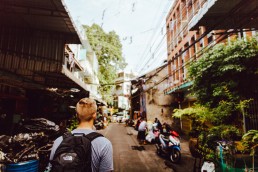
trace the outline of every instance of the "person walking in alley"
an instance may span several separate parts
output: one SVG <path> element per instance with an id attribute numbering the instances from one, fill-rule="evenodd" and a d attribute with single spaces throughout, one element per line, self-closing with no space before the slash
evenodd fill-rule
<path id="1" fill-rule="evenodd" d="M 155 118 L 154 122 L 157 126 L 157 127 L 161 132 L 162 128 L 162 125 L 159 120 L 158 118 Z"/>
<path id="2" fill-rule="evenodd" d="M 78 172 L 82 171 L 84 172 L 88 171 L 97 172 L 104 172 L 113 171 L 113 150 L 111 142 L 100 134 L 95 132 L 93 129 L 94 120 L 96 119 L 97 115 L 97 106 L 95 100 L 88 98 L 83 98 L 77 103 L 76 108 L 76 114 L 79 121 L 78 127 L 70 133 L 66 133 L 65 135 L 60 137 L 56 139 L 52 148 L 50 156 L 50 163 L 52 166 L 52 171 L 60 171 L 70 170 Z"/>
<path id="3" fill-rule="evenodd" d="M 146 134 L 147 125 L 146 118 L 142 118 L 141 122 L 139 126 L 138 131 L 139 139 L 140 143 L 146 144 L 145 136 Z"/>

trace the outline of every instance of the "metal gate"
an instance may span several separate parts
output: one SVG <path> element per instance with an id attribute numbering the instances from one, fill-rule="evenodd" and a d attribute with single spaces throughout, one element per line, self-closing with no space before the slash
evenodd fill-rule
<path id="1" fill-rule="evenodd" d="M 246 127 L 246 131 L 253 129 L 258 130 L 258 95 L 256 94 L 253 101 L 250 102 L 249 107 L 246 111 L 245 122 Z"/>

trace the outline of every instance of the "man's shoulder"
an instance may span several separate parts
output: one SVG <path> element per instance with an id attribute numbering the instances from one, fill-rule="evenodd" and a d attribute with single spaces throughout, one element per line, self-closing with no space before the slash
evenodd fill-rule
<path id="1" fill-rule="evenodd" d="M 86 135 L 94 133 L 98 133 L 100 135 L 93 140 L 94 141 L 107 143 L 105 142 L 111 142 L 100 133 L 93 130 L 83 129 L 78 129 L 80 130 L 76 129 L 71 132 L 73 133 L 84 133 Z"/>
<path id="2" fill-rule="evenodd" d="M 98 147 L 99 148 L 108 147 L 112 146 L 111 142 L 105 137 L 102 135 L 99 136 L 95 138 L 95 139 L 91 141 L 91 145 L 96 148 Z M 54 142 L 56 146 L 57 144 L 58 146 L 62 143 L 63 139 L 63 136 L 58 137 Z M 86 135 L 94 132 L 96 131 L 92 131 L 84 133 L 85 135 L 86 133 Z M 72 133 L 77 133 L 76 131 L 72 131 Z M 96 133 L 98 133 L 97 131 Z"/>
<path id="3" fill-rule="evenodd" d="M 101 144 L 102 145 L 111 144 L 111 143 L 107 138 L 103 136 L 100 136 L 96 138 L 92 141 L 95 143 Z"/>

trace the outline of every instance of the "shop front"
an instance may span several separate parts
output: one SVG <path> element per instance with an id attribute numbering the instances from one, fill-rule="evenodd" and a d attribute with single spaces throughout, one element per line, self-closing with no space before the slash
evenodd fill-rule
<path id="1" fill-rule="evenodd" d="M 75 104 L 81 97 L 89 97 L 89 90 L 86 84 L 80 79 L 74 75 L 74 72 L 82 71 L 83 67 L 78 62 L 73 54 L 68 51 L 67 44 L 81 44 L 81 39 L 62 1 L 41 0 L 36 3 L 26 0 L 23 1 L 15 0 L 11 2 L 7 0 L 3 0 L 1 4 L 0 19 L 0 127 L 1 125 L 0 134 L 13 134 L 17 125 L 19 120 L 25 118 L 46 118 L 52 120 L 58 124 L 64 119 L 68 118 L 75 113 L 73 108 L 68 108 L 76 105 Z"/>

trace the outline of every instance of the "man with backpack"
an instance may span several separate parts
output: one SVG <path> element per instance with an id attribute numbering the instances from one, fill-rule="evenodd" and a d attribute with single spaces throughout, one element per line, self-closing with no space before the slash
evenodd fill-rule
<path id="1" fill-rule="evenodd" d="M 70 133 L 66 133 L 62 136 L 56 139 L 52 148 L 50 156 L 50 162 L 52 167 L 50 171 L 57 172 L 86 172 L 90 171 L 95 172 L 104 172 L 113 171 L 113 151 L 111 142 L 100 134 L 95 132 L 93 129 L 94 120 L 96 119 L 97 106 L 95 100 L 88 98 L 83 98 L 77 103 L 76 107 L 77 117 L 79 121 L 78 127 Z"/>

